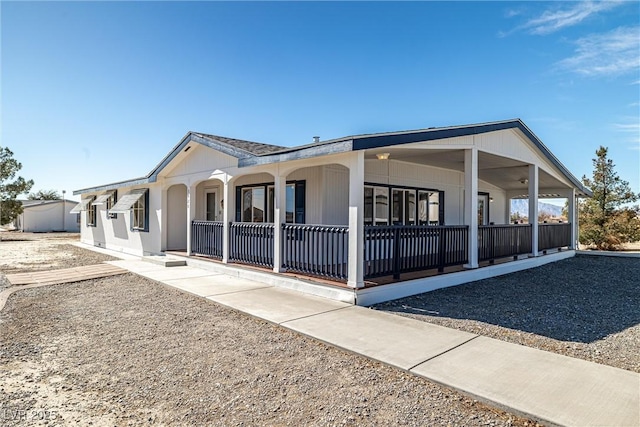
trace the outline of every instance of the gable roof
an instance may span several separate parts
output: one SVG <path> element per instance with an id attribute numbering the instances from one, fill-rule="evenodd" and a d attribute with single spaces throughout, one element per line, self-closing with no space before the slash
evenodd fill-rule
<path id="1" fill-rule="evenodd" d="M 142 177 L 112 183 L 104 185 L 76 190 L 73 193 L 74 195 L 93 192 L 111 190 L 123 187 L 141 185 L 156 182 L 158 174 L 191 142 L 194 142 L 239 159 L 259 155 L 264 155 L 283 150 L 287 147 L 278 146 L 232 138 L 190 131 L 179 142 L 148 174 Z"/>
<path id="2" fill-rule="evenodd" d="M 570 182 L 586 195 L 593 195 L 551 152 L 533 132 L 519 118 L 510 120 L 473 124 L 403 131 L 355 135 L 293 147 L 285 147 L 196 132 L 188 132 L 181 140 L 153 170 L 143 177 L 74 191 L 74 195 L 92 192 L 110 190 L 121 187 L 139 185 L 156 182 L 159 173 L 192 141 L 236 158 L 238 159 L 238 167 L 246 167 L 316 157 L 330 154 L 407 144 L 449 138 L 473 135 L 509 129 L 519 129 Z"/>

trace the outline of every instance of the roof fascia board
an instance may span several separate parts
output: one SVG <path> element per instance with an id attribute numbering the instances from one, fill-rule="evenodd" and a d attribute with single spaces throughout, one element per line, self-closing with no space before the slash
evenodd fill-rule
<path id="1" fill-rule="evenodd" d="M 353 146 L 353 150 L 360 150 L 378 148 L 413 143 L 473 135 L 497 131 L 517 128 L 536 146 L 553 165 L 559 169 L 561 173 L 569 179 L 572 184 L 581 191 L 588 195 L 592 195 L 591 191 L 583 186 L 581 182 L 567 170 L 567 169 L 550 151 L 542 142 L 520 119 L 502 122 L 492 123 L 454 128 L 428 130 L 412 133 L 389 135 L 372 136 L 354 139 Z"/>
<path id="2" fill-rule="evenodd" d="M 102 191 L 113 190 L 120 188 L 126 187 L 130 187 L 138 185 L 143 185 L 156 182 L 156 177 L 144 177 L 131 180 L 108 184 L 100 186 L 92 187 L 87 188 L 73 191 L 73 195 L 98 192 Z"/>
<path id="3" fill-rule="evenodd" d="M 242 168 L 244 167 L 255 166 L 298 160 L 334 154 L 348 152 L 353 150 L 353 140 L 347 140 L 334 143 L 308 147 L 300 150 L 283 153 L 277 153 L 270 155 L 252 156 L 239 159 L 238 163 L 238 167 Z"/>
<path id="4" fill-rule="evenodd" d="M 162 160 L 151 172 L 144 177 L 131 180 L 114 183 L 77 190 L 72 193 L 75 195 L 115 189 L 137 185 L 141 185 L 156 182 L 159 173 L 192 141 L 236 158 L 248 157 L 254 155 L 244 150 L 238 149 L 229 145 L 212 139 L 199 136 L 190 132 L 181 139 L 181 140 Z"/>

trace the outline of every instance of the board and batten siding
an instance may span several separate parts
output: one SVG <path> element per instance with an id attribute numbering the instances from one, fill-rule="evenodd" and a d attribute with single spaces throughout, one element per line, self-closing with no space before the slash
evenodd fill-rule
<path id="1" fill-rule="evenodd" d="M 528 142 L 519 130 L 511 129 L 475 135 L 473 139 L 475 145 L 479 150 L 504 157 L 521 161 L 530 164 L 535 164 L 556 179 L 569 186 L 572 186 L 563 175 L 557 172 L 556 168 Z"/>
<path id="2" fill-rule="evenodd" d="M 464 173 L 452 170 L 406 162 L 390 160 L 386 163 L 378 160 L 365 160 L 365 181 L 372 183 L 433 189 L 445 192 L 445 225 L 464 225 Z M 506 191 L 479 179 L 478 184 L 478 192 L 488 192 L 494 200 L 489 209 L 490 221 L 499 224 L 507 223 L 506 212 Z"/>
<path id="3" fill-rule="evenodd" d="M 168 178 L 175 178 L 205 173 L 209 173 L 216 170 L 224 170 L 232 167 L 237 166 L 237 159 L 233 157 L 201 145 L 196 143 L 188 152 L 182 152 L 174 158 L 168 166 L 161 172 L 160 176 Z"/>

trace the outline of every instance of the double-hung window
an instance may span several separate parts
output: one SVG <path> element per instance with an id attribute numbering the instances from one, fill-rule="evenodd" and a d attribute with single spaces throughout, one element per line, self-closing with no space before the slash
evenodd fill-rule
<path id="1" fill-rule="evenodd" d="M 95 196 L 91 197 L 91 201 L 88 205 L 86 211 L 86 222 L 87 226 L 90 226 L 95 227 L 97 223 L 96 205 L 93 204 L 94 199 L 95 201 Z"/>
<path id="2" fill-rule="evenodd" d="M 144 188 L 129 191 L 118 200 L 109 211 L 111 214 L 130 212 L 130 226 L 131 230 L 144 231 L 149 231 L 149 190 Z"/>
<path id="3" fill-rule="evenodd" d="M 148 231 L 148 213 L 147 215 L 148 209 L 147 193 L 142 197 L 138 198 L 134 203 L 131 210 L 131 228 L 135 230 L 144 231 Z"/>

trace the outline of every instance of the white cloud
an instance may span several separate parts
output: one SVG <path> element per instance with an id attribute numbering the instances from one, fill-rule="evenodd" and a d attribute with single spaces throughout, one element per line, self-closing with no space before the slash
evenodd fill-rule
<path id="1" fill-rule="evenodd" d="M 577 25 L 590 16 L 600 12 L 606 11 L 616 7 L 623 3 L 622 1 L 581 1 L 583 2 L 570 3 L 570 8 L 554 5 L 553 9 L 549 9 L 544 12 L 538 17 L 530 20 L 518 28 L 520 30 L 525 30 L 533 34 L 543 35 L 552 33 L 567 27 Z"/>
<path id="2" fill-rule="evenodd" d="M 640 27 L 620 27 L 607 33 L 590 35 L 579 39 L 575 41 L 576 47 L 574 55 L 557 63 L 558 67 L 580 74 L 588 76 L 612 76 L 625 74 L 640 69 L 640 57 L 638 53 L 640 48 Z"/>
<path id="3" fill-rule="evenodd" d="M 634 117 L 621 118 L 624 123 L 614 123 L 613 128 L 617 131 L 627 135 L 623 140 L 627 143 L 632 144 L 628 147 L 632 150 L 639 150 L 640 144 L 640 122 L 638 118 Z"/>

